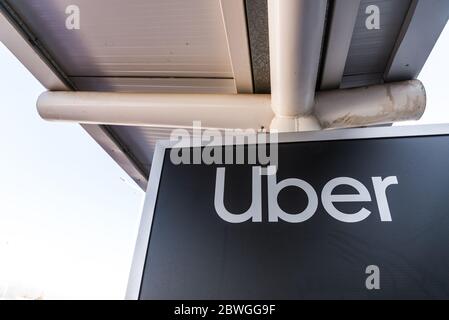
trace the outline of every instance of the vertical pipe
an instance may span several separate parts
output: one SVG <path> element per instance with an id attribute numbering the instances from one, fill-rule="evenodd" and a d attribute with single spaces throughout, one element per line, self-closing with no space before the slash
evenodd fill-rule
<path id="1" fill-rule="evenodd" d="M 316 83 L 319 64 L 327 5 L 327 0 L 268 0 L 268 7 L 271 77 L 272 105 L 273 110 L 278 117 L 296 117 L 310 114 L 313 108 Z"/>

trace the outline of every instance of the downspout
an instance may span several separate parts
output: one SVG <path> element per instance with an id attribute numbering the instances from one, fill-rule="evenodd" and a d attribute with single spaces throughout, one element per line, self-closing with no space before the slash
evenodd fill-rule
<path id="1" fill-rule="evenodd" d="M 295 131 L 320 130 L 320 124 L 313 115 L 314 98 L 321 51 L 327 5 L 327 0 L 268 0 L 269 40 L 270 45 L 271 97 L 272 108 L 275 114 L 270 126 L 271 130 L 284 131 Z"/>

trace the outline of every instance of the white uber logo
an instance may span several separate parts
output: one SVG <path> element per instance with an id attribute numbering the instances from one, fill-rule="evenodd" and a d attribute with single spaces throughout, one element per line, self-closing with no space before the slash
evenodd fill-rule
<path id="1" fill-rule="evenodd" d="M 278 222 L 279 219 L 291 223 L 298 223 L 303 222 L 311 218 L 315 213 L 318 207 L 319 201 L 318 195 L 315 189 L 307 182 L 301 179 L 295 178 L 289 178 L 278 182 L 275 174 L 267 176 L 268 188 L 268 222 Z M 342 202 L 355 202 L 362 203 L 372 201 L 371 196 L 366 186 L 359 181 L 349 177 L 339 177 L 331 180 L 324 186 L 321 195 L 321 201 L 328 214 L 337 220 L 348 223 L 352 223 L 359 222 L 367 218 L 372 212 L 362 206 L 356 213 L 346 213 L 339 210 L 335 207 L 335 203 Z M 250 220 L 253 222 L 262 222 L 262 196 L 261 167 L 257 166 L 252 169 L 252 202 L 250 207 L 246 212 L 239 214 L 235 214 L 228 211 L 225 207 L 224 202 L 225 168 L 217 168 L 216 179 L 214 204 L 217 214 L 224 220 L 231 223 L 241 223 Z M 381 221 L 392 221 L 390 210 L 386 193 L 387 189 L 390 185 L 398 184 L 397 176 L 390 176 L 385 178 L 379 177 L 372 177 L 371 179 Z M 300 212 L 293 214 L 285 212 L 279 205 L 278 200 L 279 193 L 286 187 L 295 187 L 302 190 L 306 194 L 308 201 L 306 208 Z M 334 191 L 336 187 L 344 185 L 352 187 L 356 192 L 352 194 L 336 194 Z"/>

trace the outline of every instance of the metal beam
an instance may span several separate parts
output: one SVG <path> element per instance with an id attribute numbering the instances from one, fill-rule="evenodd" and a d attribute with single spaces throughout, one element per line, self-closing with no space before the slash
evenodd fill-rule
<path id="1" fill-rule="evenodd" d="M 24 32 L 19 32 L 11 18 L 3 9 L 0 2 L 0 40 L 33 75 L 45 87 L 50 90 L 69 90 L 71 89 L 65 80 L 63 76 L 57 74 L 56 70 L 52 66 L 52 64 L 47 61 L 39 51 L 39 49 L 28 40 L 26 40 L 26 36 Z"/>
<path id="2" fill-rule="evenodd" d="M 108 127 L 101 125 L 88 125 L 86 124 L 82 126 L 91 137 L 95 137 L 94 139 L 122 168 L 141 188 L 142 190 L 146 190 L 147 184 L 147 176 L 144 168 L 140 166 L 134 165 L 139 162 L 135 159 L 132 163 L 129 159 L 132 155 L 125 145 L 115 137 Z"/>
<path id="3" fill-rule="evenodd" d="M 420 72 L 444 28 L 449 18 L 449 1 L 445 0 L 414 0 L 411 6 L 404 22 L 384 76 L 386 82 L 407 80 L 416 78 Z"/>
<path id="4" fill-rule="evenodd" d="M 360 2 L 360 0 L 354 0 L 350 1 L 346 0 L 335 0 L 333 4 L 330 21 L 328 38 L 324 60 L 320 88 L 322 90 L 339 89 L 342 79 L 355 24 L 357 19 Z"/>
<path id="5" fill-rule="evenodd" d="M 250 55 L 248 36 L 248 31 L 246 21 L 246 17 L 244 0 L 220 0 L 220 4 L 223 18 L 230 57 L 237 93 L 253 93 L 253 86 Z"/>

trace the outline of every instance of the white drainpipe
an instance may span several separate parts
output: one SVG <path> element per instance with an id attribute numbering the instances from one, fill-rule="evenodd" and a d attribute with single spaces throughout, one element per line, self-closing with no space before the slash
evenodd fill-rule
<path id="1" fill-rule="evenodd" d="M 407 81 L 354 89 L 323 91 L 316 94 L 314 112 L 317 119 L 306 117 L 287 118 L 277 117 L 272 121 L 274 115 L 270 103 L 270 95 L 252 94 L 173 94 L 86 92 L 66 92 L 62 91 L 44 92 L 37 101 L 38 112 L 45 120 L 76 122 L 86 124 L 96 124 L 171 127 L 192 127 L 192 121 L 201 121 L 203 128 L 227 128 L 254 129 L 262 132 L 269 127 L 270 122 L 288 120 L 283 124 L 284 131 L 290 127 L 290 131 L 296 131 L 296 128 L 312 128 L 318 121 L 323 128 L 333 128 L 363 126 L 419 119 L 424 111 L 426 103 L 425 89 L 419 80 Z"/>
<path id="2" fill-rule="evenodd" d="M 269 95 L 241 94 L 170 94 L 91 92 L 79 92 L 49 91 L 41 94 L 37 102 L 37 108 L 41 117 L 47 120 L 75 122 L 87 124 L 100 124 L 169 127 L 192 127 L 194 121 L 201 121 L 202 127 L 206 128 L 235 129 L 240 128 L 245 129 L 250 128 L 260 131 L 268 130 L 271 121 L 273 117 Z"/>
<path id="3" fill-rule="evenodd" d="M 269 35 L 272 106 L 275 116 L 270 128 L 280 131 L 299 131 L 320 129 L 319 124 L 313 116 L 314 97 L 321 50 L 327 4 L 327 0 L 268 0 Z"/>
<path id="4" fill-rule="evenodd" d="M 323 128 L 340 128 L 347 127 L 366 126 L 374 124 L 382 124 L 410 120 L 417 120 L 422 116 L 425 110 L 426 102 L 426 95 L 425 88 L 419 80 L 406 81 L 351 89 L 336 90 L 320 92 L 317 96 L 314 111 Z"/>

